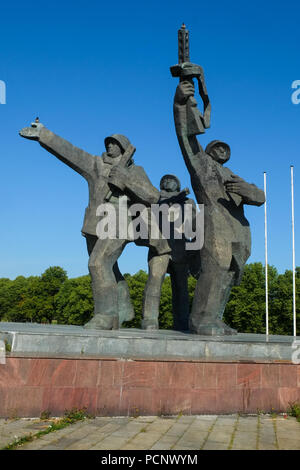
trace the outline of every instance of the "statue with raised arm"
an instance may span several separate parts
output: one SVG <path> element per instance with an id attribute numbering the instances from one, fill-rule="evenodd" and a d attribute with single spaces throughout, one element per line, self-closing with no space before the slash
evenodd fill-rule
<path id="1" fill-rule="evenodd" d="M 204 205 L 204 245 L 200 252 L 201 266 L 199 277 L 197 281 L 189 324 L 190 331 L 202 335 L 228 335 L 237 333 L 222 321 L 224 310 L 229 297 L 232 286 L 240 284 L 245 263 L 250 255 L 251 241 L 249 224 L 244 214 L 244 204 L 260 206 L 265 202 L 264 192 L 236 175 L 229 168 L 222 166 L 230 159 L 230 148 L 228 144 L 217 140 L 210 142 L 204 150 L 199 143 L 196 136 L 204 132 L 204 126 L 196 128 L 193 116 L 190 112 L 191 101 L 195 103 L 194 95 L 195 91 L 193 82 L 195 65 L 184 61 L 184 75 L 180 75 L 180 83 L 177 88 L 174 99 L 174 116 L 177 138 L 188 170 L 190 174 L 192 187 L 198 203 Z M 204 79 L 202 74 L 202 84 Z"/>
<path id="2" fill-rule="evenodd" d="M 84 326 L 88 328 L 105 329 L 118 329 L 124 321 L 131 320 L 135 314 L 130 300 L 129 291 L 126 281 L 119 270 L 117 261 L 127 243 L 133 241 L 128 235 L 127 226 L 123 228 L 119 221 L 120 198 L 127 196 L 128 210 L 133 203 L 141 203 L 149 206 L 153 203 L 157 203 L 160 197 L 159 192 L 151 183 L 142 167 L 135 165 L 132 158 L 135 149 L 126 137 L 117 133 L 104 139 L 106 150 L 101 157 L 92 155 L 74 146 L 62 138 L 56 135 L 41 124 L 37 119 L 31 126 L 21 130 L 20 135 L 25 138 L 38 141 L 42 147 L 85 178 L 89 188 L 89 202 L 85 215 L 82 233 L 86 240 L 89 257 L 89 270 L 91 277 L 94 302 L 94 317 Z M 116 236 L 112 238 L 108 237 L 103 239 L 97 235 L 97 225 L 102 216 L 97 213 L 99 206 L 108 202 L 114 206 L 116 214 Z M 127 220 L 123 221 L 123 225 L 130 223 L 127 210 Z"/>

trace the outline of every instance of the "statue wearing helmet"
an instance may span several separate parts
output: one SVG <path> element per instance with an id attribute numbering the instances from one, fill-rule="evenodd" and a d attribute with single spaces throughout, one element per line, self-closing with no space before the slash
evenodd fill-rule
<path id="1" fill-rule="evenodd" d="M 97 234 L 97 225 L 102 218 L 96 214 L 99 206 L 108 202 L 114 206 L 118 218 L 119 203 L 121 196 L 127 196 L 128 206 L 134 203 L 142 203 L 148 206 L 159 201 L 159 191 L 153 187 L 143 168 L 135 165 L 132 159 L 134 149 L 127 137 L 120 134 L 114 134 L 104 139 L 106 150 L 101 156 L 92 155 L 74 146 L 45 127 L 37 121 L 30 126 L 21 130 L 20 135 L 25 138 L 38 141 L 40 145 L 85 178 L 89 188 L 89 203 L 86 209 L 82 231 L 82 235 L 86 238 L 87 248 L 89 256 L 89 269 L 91 277 L 94 302 L 94 317 L 84 326 L 88 328 L 105 329 L 117 329 L 125 321 L 132 320 L 134 312 L 130 299 L 128 286 L 118 267 L 118 259 L 122 253 L 125 246 L 132 240 L 128 236 L 117 232 L 115 238 L 100 239 Z"/>
<path id="2" fill-rule="evenodd" d="M 186 165 L 191 177 L 191 182 L 198 204 L 204 204 L 204 244 L 200 253 L 201 267 L 195 291 L 189 323 L 190 330 L 195 333 L 203 335 L 218 335 L 235 334 L 236 331 L 228 327 L 222 320 L 225 307 L 229 297 L 232 286 L 240 283 L 244 267 L 251 250 L 251 241 L 249 224 L 244 214 L 244 204 L 260 206 L 264 203 L 264 192 L 236 175 L 228 168 L 222 166 L 230 159 L 230 148 L 228 144 L 216 140 L 209 143 L 204 152 L 195 135 L 205 132 L 191 131 L 192 127 L 188 121 L 187 104 L 189 98 L 194 96 L 194 86 L 192 80 L 182 80 L 177 88 L 174 100 L 174 117 L 177 136 Z"/>

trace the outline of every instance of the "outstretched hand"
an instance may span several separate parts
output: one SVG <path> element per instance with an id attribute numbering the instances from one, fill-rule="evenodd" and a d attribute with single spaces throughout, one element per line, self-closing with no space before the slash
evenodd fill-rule
<path id="1" fill-rule="evenodd" d="M 188 99 L 190 96 L 194 96 L 195 90 L 195 89 L 194 85 L 192 81 L 186 81 L 188 80 L 180 82 L 180 83 L 177 87 L 174 100 L 176 104 L 185 104 Z"/>
<path id="2" fill-rule="evenodd" d="M 38 122 L 33 122 L 32 124 L 31 122 L 31 127 L 26 127 L 22 129 L 19 131 L 19 135 L 25 138 L 32 140 L 39 140 L 40 134 L 41 131 L 44 126 L 42 123 Z"/>

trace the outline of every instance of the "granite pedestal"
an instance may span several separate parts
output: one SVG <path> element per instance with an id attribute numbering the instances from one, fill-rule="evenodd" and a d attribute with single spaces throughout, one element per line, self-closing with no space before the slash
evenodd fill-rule
<path id="1" fill-rule="evenodd" d="M 148 331 L 133 329 L 123 329 L 111 331 L 88 330 L 78 326 L 25 324 L 0 322 L 0 339 L 8 345 L 5 364 L 0 365 L 0 416 L 39 416 L 42 411 L 48 410 L 54 415 L 61 415 L 66 409 L 86 407 L 93 414 L 110 416 L 174 414 L 254 413 L 258 411 L 285 411 L 291 402 L 300 401 L 300 365 L 292 362 L 292 345 L 295 338 L 286 336 L 270 336 L 250 334 L 239 334 L 235 336 L 205 337 L 166 330 Z"/>

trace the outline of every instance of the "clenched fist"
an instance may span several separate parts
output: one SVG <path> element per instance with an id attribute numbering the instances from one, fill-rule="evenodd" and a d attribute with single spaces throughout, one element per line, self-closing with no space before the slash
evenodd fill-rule
<path id="1" fill-rule="evenodd" d="M 192 81 L 186 81 L 188 80 L 180 82 L 180 83 L 177 87 L 174 100 L 175 102 L 176 103 L 181 105 L 185 104 L 189 97 L 194 96 L 195 90 L 195 89 L 194 85 Z"/>

